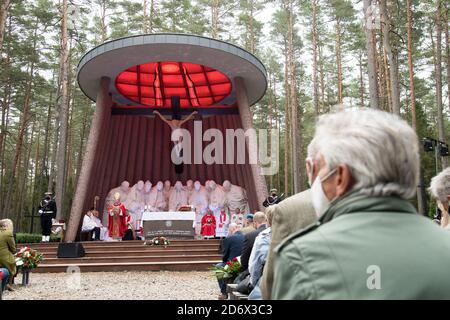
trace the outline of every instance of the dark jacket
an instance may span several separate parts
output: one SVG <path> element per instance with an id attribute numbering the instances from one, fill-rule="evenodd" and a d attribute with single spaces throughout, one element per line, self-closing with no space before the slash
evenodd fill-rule
<path id="1" fill-rule="evenodd" d="M 244 238 L 243 234 L 239 231 L 237 231 L 237 232 L 230 236 L 229 236 L 223 240 L 222 247 L 222 261 L 226 263 L 234 258 L 239 256 L 241 253 L 244 240 Z"/>
<path id="2" fill-rule="evenodd" d="M 353 193 L 333 203 L 320 221 L 290 236 L 275 249 L 276 253 L 272 294 L 272 299 L 426 299 L 450 299 L 450 280 L 446 266 L 450 266 L 450 236 L 447 230 L 439 227 L 429 219 L 419 215 L 409 202 L 396 197 L 374 197 Z"/>
<path id="3" fill-rule="evenodd" d="M 257 229 L 245 235 L 243 245 L 242 251 L 240 255 L 241 257 L 241 264 L 244 271 L 248 269 L 248 266 L 249 260 L 255 240 L 259 233 L 266 229 L 266 224 L 262 225 Z"/>

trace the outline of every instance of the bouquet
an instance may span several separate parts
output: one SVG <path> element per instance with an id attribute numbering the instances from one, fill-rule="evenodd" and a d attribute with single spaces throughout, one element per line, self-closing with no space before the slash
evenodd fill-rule
<path id="1" fill-rule="evenodd" d="M 163 237 L 156 237 L 152 239 L 152 240 L 144 242 L 144 245 L 155 245 L 166 246 L 170 244 L 170 242 L 167 238 Z"/>
<path id="2" fill-rule="evenodd" d="M 219 280 L 222 279 L 228 281 L 232 281 L 243 271 L 240 263 L 238 259 L 237 258 L 233 258 L 232 260 L 227 262 L 225 266 L 221 267 L 214 266 L 213 270 L 215 275 Z"/>
<path id="3" fill-rule="evenodd" d="M 28 247 L 22 247 L 15 255 L 16 266 L 23 269 L 32 269 L 36 268 L 43 259 L 43 255 L 35 250 L 32 249 Z"/>

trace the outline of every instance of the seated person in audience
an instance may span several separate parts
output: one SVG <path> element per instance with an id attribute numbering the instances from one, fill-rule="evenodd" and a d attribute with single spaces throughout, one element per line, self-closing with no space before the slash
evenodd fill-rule
<path id="1" fill-rule="evenodd" d="M 261 212 L 256 212 L 254 215 L 254 222 L 256 230 L 244 235 L 244 241 L 242 250 L 241 255 L 241 263 L 243 271 L 235 280 L 235 283 L 239 284 L 242 281 L 249 276 L 248 264 L 255 240 L 258 235 L 266 228 L 267 220 L 265 213 Z M 248 294 L 250 292 L 240 292 Z M 248 278 L 246 281 L 248 282 Z"/>
<path id="2" fill-rule="evenodd" d="M 248 269 L 250 274 L 250 278 L 249 282 L 250 284 L 249 289 L 251 289 L 249 296 L 250 300 L 262 299 L 261 292 L 259 285 L 261 280 L 262 275 L 264 266 L 265 265 L 270 245 L 271 239 L 272 234 L 271 229 L 273 214 L 273 207 L 269 206 L 266 210 L 267 224 L 267 228 L 261 232 L 259 234 L 256 238 L 254 244 L 249 260 L 249 265 Z"/>
<path id="3" fill-rule="evenodd" d="M 91 208 L 85 215 L 83 219 L 83 222 L 81 231 L 84 232 L 91 232 L 92 230 L 92 240 L 100 240 L 100 231 L 101 231 L 100 227 L 98 227 L 96 222 L 94 218 L 93 219 L 93 214 L 94 208 Z"/>
<path id="4" fill-rule="evenodd" d="M 247 214 L 246 216 L 246 220 L 245 227 L 241 229 L 242 233 L 245 235 L 251 232 L 256 230 L 254 226 L 254 220 L 253 222 L 254 215 L 252 214 Z"/>
<path id="5" fill-rule="evenodd" d="M 436 200 L 437 206 L 440 211 L 440 216 L 439 225 L 443 228 L 450 231 L 449 216 L 450 187 L 450 168 L 446 168 L 436 176 L 432 178 L 429 190 L 433 198 Z"/>
<path id="6" fill-rule="evenodd" d="M 450 265 L 450 235 L 426 217 L 419 215 L 409 199 L 415 196 L 419 181 L 420 163 L 420 146 L 416 132 L 406 121 L 393 114 L 373 109 L 352 108 L 341 112 L 321 115 L 316 123 L 315 134 L 308 148 L 311 155 L 308 177 L 311 184 L 312 202 L 319 221 L 286 238 L 275 250 L 275 261 L 272 299 L 378 299 L 450 299 L 450 278 L 446 266 Z"/>
<path id="7" fill-rule="evenodd" d="M 228 230 L 228 235 L 223 241 L 221 246 L 222 248 L 222 262 L 217 264 L 216 267 L 221 267 L 225 266 L 227 262 L 239 256 L 241 252 L 244 239 L 244 237 L 235 223 L 230 223 Z M 219 296 L 219 300 L 225 300 L 228 298 L 226 290 L 226 284 L 222 279 L 218 279 L 219 286 L 221 293 Z"/>
<path id="8" fill-rule="evenodd" d="M 103 241 L 109 240 L 108 229 L 109 228 L 104 227 L 99 216 L 100 214 L 98 210 L 92 210 L 92 214 L 91 219 L 95 223 L 96 227 L 100 229 L 100 240 Z"/>
<path id="9" fill-rule="evenodd" d="M 0 267 L 0 273 L 1 285 L 0 290 L 5 291 L 9 280 L 9 273 L 8 269 Z"/>
<path id="10" fill-rule="evenodd" d="M 0 268 L 7 268 L 9 275 L 8 283 L 6 285 L 6 289 L 10 291 L 15 291 L 12 287 L 13 279 L 16 276 L 17 272 L 16 264 L 14 255 L 16 254 L 16 247 L 13 232 L 14 229 L 12 221 L 9 219 L 0 220 Z"/>

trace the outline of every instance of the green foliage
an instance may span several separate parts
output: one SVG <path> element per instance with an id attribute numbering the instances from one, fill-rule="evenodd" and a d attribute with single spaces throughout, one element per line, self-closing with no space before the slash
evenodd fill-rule
<path id="1" fill-rule="evenodd" d="M 34 243 L 40 243 L 42 239 L 42 235 L 40 234 L 19 233 L 18 233 L 16 235 L 16 242 L 17 244 Z M 61 240 L 61 236 L 57 236 L 51 235 L 50 238 L 50 242 L 60 242 Z"/>

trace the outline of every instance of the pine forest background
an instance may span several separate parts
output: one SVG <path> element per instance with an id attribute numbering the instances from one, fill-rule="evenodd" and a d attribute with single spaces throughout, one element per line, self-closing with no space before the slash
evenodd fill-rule
<path id="1" fill-rule="evenodd" d="M 27 231 L 30 226 L 29 215 L 34 212 L 45 191 L 55 190 L 62 219 L 68 217 L 95 106 L 79 89 L 76 79 L 77 63 L 86 51 L 106 41 L 125 36 L 145 33 L 178 32 L 202 35 L 234 43 L 254 54 L 266 65 L 268 76 L 267 95 L 253 108 L 255 128 L 277 128 L 280 133 L 280 169 L 278 174 L 267 177 L 268 186 L 290 195 L 307 188 L 304 160 L 317 116 L 344 107 L 373 107 L 398 114 L 414 126 L 420 138 L 430 137 L 446 142 L 450 139 L 450 97 L 449 0 L 272 0 L 178 0 L 0 0 L 0 205 L 0 218 L 12 218 L 18 231 Z M 432 216 L 436 207 L 424 190 L 433 176 L 449 163 L 446 156 L 435 161 L 434 152 L 422 154 L 421 186 L 415 203 L 421 213 Z"/>

